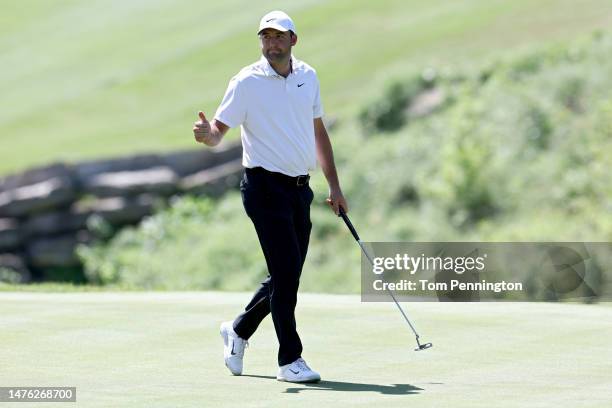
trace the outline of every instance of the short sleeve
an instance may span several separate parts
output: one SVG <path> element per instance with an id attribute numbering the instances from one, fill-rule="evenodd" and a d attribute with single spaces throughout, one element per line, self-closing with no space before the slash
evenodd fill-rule
<path id="1" fill-rule="evenodd" d="M 235 76 L 229 83 L 222 101 L 215 114 L 215 118 L 221 122 L 232 128 L 240 125 L 245 121 L 246 115 L 246 108 L 247 104 L 244 96 L 241 96 L 241 85 L 239 80 Z"/>
<path id="2" fill-rule="evenodd" d="M 323 108 L 321 101 L 320 90 L 319 79 L 315 77 L 315 81 L 316 85 L 315 95 L 313 105 L 313 118 L 320 118 L 324 115 Z"/>

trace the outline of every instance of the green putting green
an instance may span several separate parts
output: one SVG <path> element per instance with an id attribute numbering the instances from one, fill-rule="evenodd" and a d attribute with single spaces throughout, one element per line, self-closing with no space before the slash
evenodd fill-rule
<path id="1" fill-rule="evenodd" d="M 304 345 L 304 359 L 323 375 L 322 383 L 303 385 L 276 382 L 276 339 L 270 318 L 264 321 L 246 349 L 244 376 L 232 377 L 223 364 L 219 322 L 232 318 L 248 300 L 251 294 L 211 292 L 153 293 L 0 293 L 0 386 L 76 386 L 78 407 L 333 407 L 354 406 L 383 407 L 612 407 L 610 390 L 612 366 L 612 308 L 610 304 L 596 305 L 536 303 L 404 303 L 424 341 L 435 343 L 431 350 L 414 352 L 414 337 L 392 303 L 361 303 L 358 296 L 301 294 L 297 311 L 298 325 Z M 5 406 L 41 406 L 22 402 Z"/>

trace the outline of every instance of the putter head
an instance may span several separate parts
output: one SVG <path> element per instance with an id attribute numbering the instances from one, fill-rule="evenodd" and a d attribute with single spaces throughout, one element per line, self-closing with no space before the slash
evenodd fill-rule
<path id="1" fill-rule="evenodd" d="M 431 343 L 426 343 L 424 344 L 419 344 L 419 345 L 416 349 L 415 347 L 415 351 L 419 351 L 427 349 L 433 347 L 433 344 Z"/>

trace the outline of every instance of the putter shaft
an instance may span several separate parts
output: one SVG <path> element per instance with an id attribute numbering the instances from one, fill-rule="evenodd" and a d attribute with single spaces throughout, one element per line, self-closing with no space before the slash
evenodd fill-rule
<path id="1" fill-rule="evenodd" d="M 385 287 L 386 291 L 391 297 L 402 315 L 412 331 L 415 335 L 418 347 L 417 347 L 416 351 L 426 349 L 432 347 L 432 343 L 426 343 L 422 345 L 419 340 L 419 336 L 420 337 L 415 328 L 399 303 L 391 290 L 387 287 Z M 341 206 L 339 209 L 339 214 L 349 229 L 351 233 L 359 245 L 363 253 L 366 257 L 372 266 L 374 264 L 372 258 L 366 249 L 357 232 L 347 215 Z"/>

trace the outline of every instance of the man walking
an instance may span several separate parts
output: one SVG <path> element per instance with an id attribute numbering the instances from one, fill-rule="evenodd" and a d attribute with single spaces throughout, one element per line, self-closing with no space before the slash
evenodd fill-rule
<path id="1" fill-rule="evenodd" d="M 310 208 L 314 195 L 309 186 L 309 170 L 315 169 L 317 158 L 329 185 L 328 203 L 337 215 L 340 207 L 349 211 L 338 181 L 330 140 L 322 120 L 323 113 L 317 75 L 313 68 L 293 56 L 291 51 L 298 38 L 294 23 L 288 15 L 280 11 L 272 11 L 261 19 L 258 32 L 262 53 L 260 60 L 242 69 L 231 81 L 213 120 L 209 123 L 203 112 L 199 112 L 200 120 L 195 123 L 193 129 L 196 140 L 210 146 L 216 146 L 229 128 L 240 126 L 245 171 L 240 186 L 245 211 L 253 223 L 265 258 L 269 274 L 242 313 L 234 320 L 221 324 L 225 363 L 233 375 L 242 375 L 244 350 L 260 322 L 271 313 L 279 344 L 277 380 L 293 382 L 311 382 L 320 380 L 320 375 L 308 366 L 302 356 L 302 344 L 296 329 L 295 312 L 300 275 L 306 257 L 311 229 Z"/>

